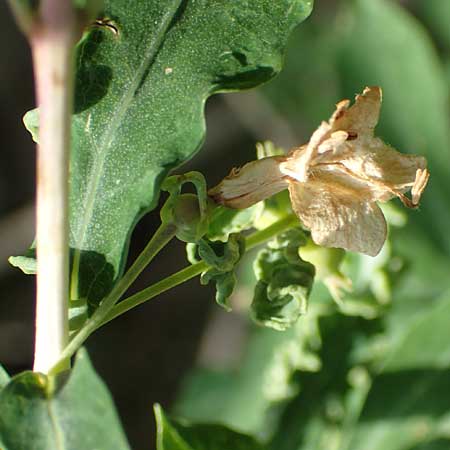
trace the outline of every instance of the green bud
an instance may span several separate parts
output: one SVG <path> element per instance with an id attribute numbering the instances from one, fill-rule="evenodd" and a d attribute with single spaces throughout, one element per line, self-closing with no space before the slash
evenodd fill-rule
<path id="1" fill-rule="evenodd" d="M 177 196 L 173 203 L 171 210 L 172 222 L 177 226 L 176 237 L 183 242 L 196 242 L 205 231 L 205 221 L 202 219 L 199 206 L 199 202 L 197 196 L 193 194 L 182 194 Z"/>
<path id="2" fill-rule="evenodd" d="M 196 243 L 205 235 L 208 230 L 208 201 L 206 193 L 206 183 L 202 174 L 195 172 L 191 172 L 186 174 L 174 176 L 167 178 L 161 188 L 169 192 L 169 198 L 161 209 L 160 216 L 163 223 L 175 225 L 177 229 L 176 236 L 179 240 L 189 243 Z M 184 183 L 192 183 L 196 187 L 197 195 L 193 194 L 181 194 L 181 189 Z"/>

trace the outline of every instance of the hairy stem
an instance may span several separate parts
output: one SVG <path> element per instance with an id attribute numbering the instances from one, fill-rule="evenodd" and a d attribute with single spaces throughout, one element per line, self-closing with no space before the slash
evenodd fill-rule
<path id="1" fill-rule="evenodd" d="M 38 14 L 29 35 L 32 51 L 37 99 L 40 115 L 39 143 L 37 154 L 37 233 L 36 237 L 37 249 L 37 273 L 36 329 L 34 371 L 48 373 L 50 369 L 58 360 L 68 341 L 68 188 L 70 140 L 70 119 L 73 97 L 73 51 L 77 36 L 76 27 L 76 19 L 71 0 L 42 0 L 40 4 Z M 65 364 L 60 364 L 60 369 L 68 368 L 68 359 Z"/>

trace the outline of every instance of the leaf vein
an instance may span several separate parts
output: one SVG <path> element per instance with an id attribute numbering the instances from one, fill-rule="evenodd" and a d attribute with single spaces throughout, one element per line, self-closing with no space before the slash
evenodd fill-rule
<path id="1" fill-rule="evenodd" d="M 134 75 L 129 86 L 125 91 L 121 99 L 118 103 L 118 107 L 111 118 L 108 125 L 100 139 L 100 143 L 96 148 L 100 150 L 95 155 L 86 190 L 87 194 L 83 217 L 79 224 L 75 240 L 75 253 L 80 253 L 83 249 L 88 228 L 92 218 L 96 196 L 101 181 L 107 154 L 110 147 L 114 139 L 115 133 L 120 126 L 123 119 L 135 96 L 136 92 L 142 83 L 142 79 L 155 59 L 160 49 L 167 31 L 170 27 L 172 21 L 180 5 L 182 0 L 174 0 L 169 8 L 168 6 L 167 12 L 163 15 L 157 31 L 151 38 L 149 47 L 143 58 L 141 63 Z"/>

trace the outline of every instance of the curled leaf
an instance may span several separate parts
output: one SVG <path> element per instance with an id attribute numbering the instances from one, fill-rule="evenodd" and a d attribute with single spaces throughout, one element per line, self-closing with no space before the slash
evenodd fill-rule
<path id="1" fill-rule="evenodd" d="M 295 323 L 301 315 L 306 312 L 307 302 L 313 283 L 315 272 L 313 265 L 301 259 L 298 252 L 299 246 L 305 243 L 305 238 L 300 229 L 293 229 L 280 235 L 259 253 L 254 265 L 254 269 L 258 282 L 255 288 L 254 298 L 251 306 L 253 319 L 258 323 L 279 330 L 287 329 Z"/>
<path id="2" fill-rule="evenodd" d="M 205 285 L 212 281 L 216 283 L 216 302 L 228 311 L 232 310 L 227 302 L 234 289 L 236 282 L 236 277 L 234 273 L 235 268 L 245 251 L 245 242 L 243 238 L 240 234 L 231 234 L 227 242 L 214 241 L 210 241 L 204 238 L 200 240 L 197 244 L 187 244 L 187 250 L 188 260 L 193 264 L 203 260 L 212 268 L 202 273 L 201 278 L 201 283 Z"/>

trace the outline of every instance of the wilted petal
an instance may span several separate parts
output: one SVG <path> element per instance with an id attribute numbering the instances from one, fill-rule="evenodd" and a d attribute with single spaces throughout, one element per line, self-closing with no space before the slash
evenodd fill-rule
<path id="1" fill-rule="evenodd" d="M 354 104 L 348 109 L 349 101 L 345 100 L 337 104 L 337 109 L 330 121 L 333 130 L 344 130 L 357 133 L 370 133 L 374 129 L 378 122 L 381 105 L 382 95 L 380 87 L 366 87 L 361 95 L 357 95 Z"/>
<path id="2" fill-rule="evenodd" d="M 320 145 L 329 138 L 331 129 L 330 125 L 326 122 L 323 121 L 313 134 L 308 144 L 294 149 L 289 153 L 287 162 L 282 164 L 282 171 L 297 180 L 303 182 L 307 181 L 309 168 L 311 164 L 313 164 L 319 150 Z"/>
<path id="3" fill-rule="evenodd" d="M 412 202 L 414 205 L 418 205 L 422 194 L 427 184 L 430 175 L 427 169 L 418 169 L 416 172 L 416 177 L 415 182 L 411 190 Z"/>
<path id="4" fill-rule="evenodd" d="M 268 157 L 248 163 L 239 169 L 233 169 L 229 175 L 223 179 L 221 183 L 208 191 L 208 195 L 214 199 L 217 203 L 236 209 L 246 208 L 279 192 L 288 187 L 284 174 L 282 174 L 279 168 L 280 161 L 284 161 L 284 157 Z"/>
<path id="5" fill-rule="evenodd" d="M 340 187 L 335 184 L 330 185 L 316 180 L 311 177 L 308 183 L 290 183 L 289 190 L 293 209 L 306 227 L 310 229 L 313 240 L 316 244 L 331 247 L 336 247 L 373 256 L 377 255 L 381 249 L 386 238 L 387 228 L 383 214 L 376 203 L 369 201 L 365 191 L 361 196 L 355 195 L 355 191 L 344 186 Z"/>
<path id="6" fill-rule="evenodd" d="M 343 147 L 348 138 L 348 134 L 344 131 L 339 131 L 328 134 L 327 139 L 317 139 L 314 143 L 312 139 L 308 145 L 297 148 L 290 152 L 287 159 L 279 165 L 282 173 L 300 182 L 306 182 L 309 176 L 309 172 L 315 165 L 320 164 L 323 160 L 327 161 L 330 159 L 340 160 L 341 156 L 335 156 L 346 150 Z M 326 123 L 324 122 L 314 134 L 313 137 L 319 132 Z"/>
<path id="7" fill-rule="evenodd" d="M 381 201 L 386 201 L 397 195 L 407 206 L 412 207 L 417 206 L 421 194 L 426 185 L 428 178 L 428 173 L 425 168 L 427 164 L 425 158 L 415 155 L 402 154 L 383 143 L 380 139 L 372 138 L 371 142 L 361 147 L 356 140 L 352 145 L 352 152 L 347 152 L 340 162 L 354 176 L 368 181 L 379 188 L 374 200 Z M 412 202 L 407 199 L 403 194 L 414 187 L 412 186 L 416 186 Z M 421 177 L 419 181 L 418 177 L 419 173 Z"/>

